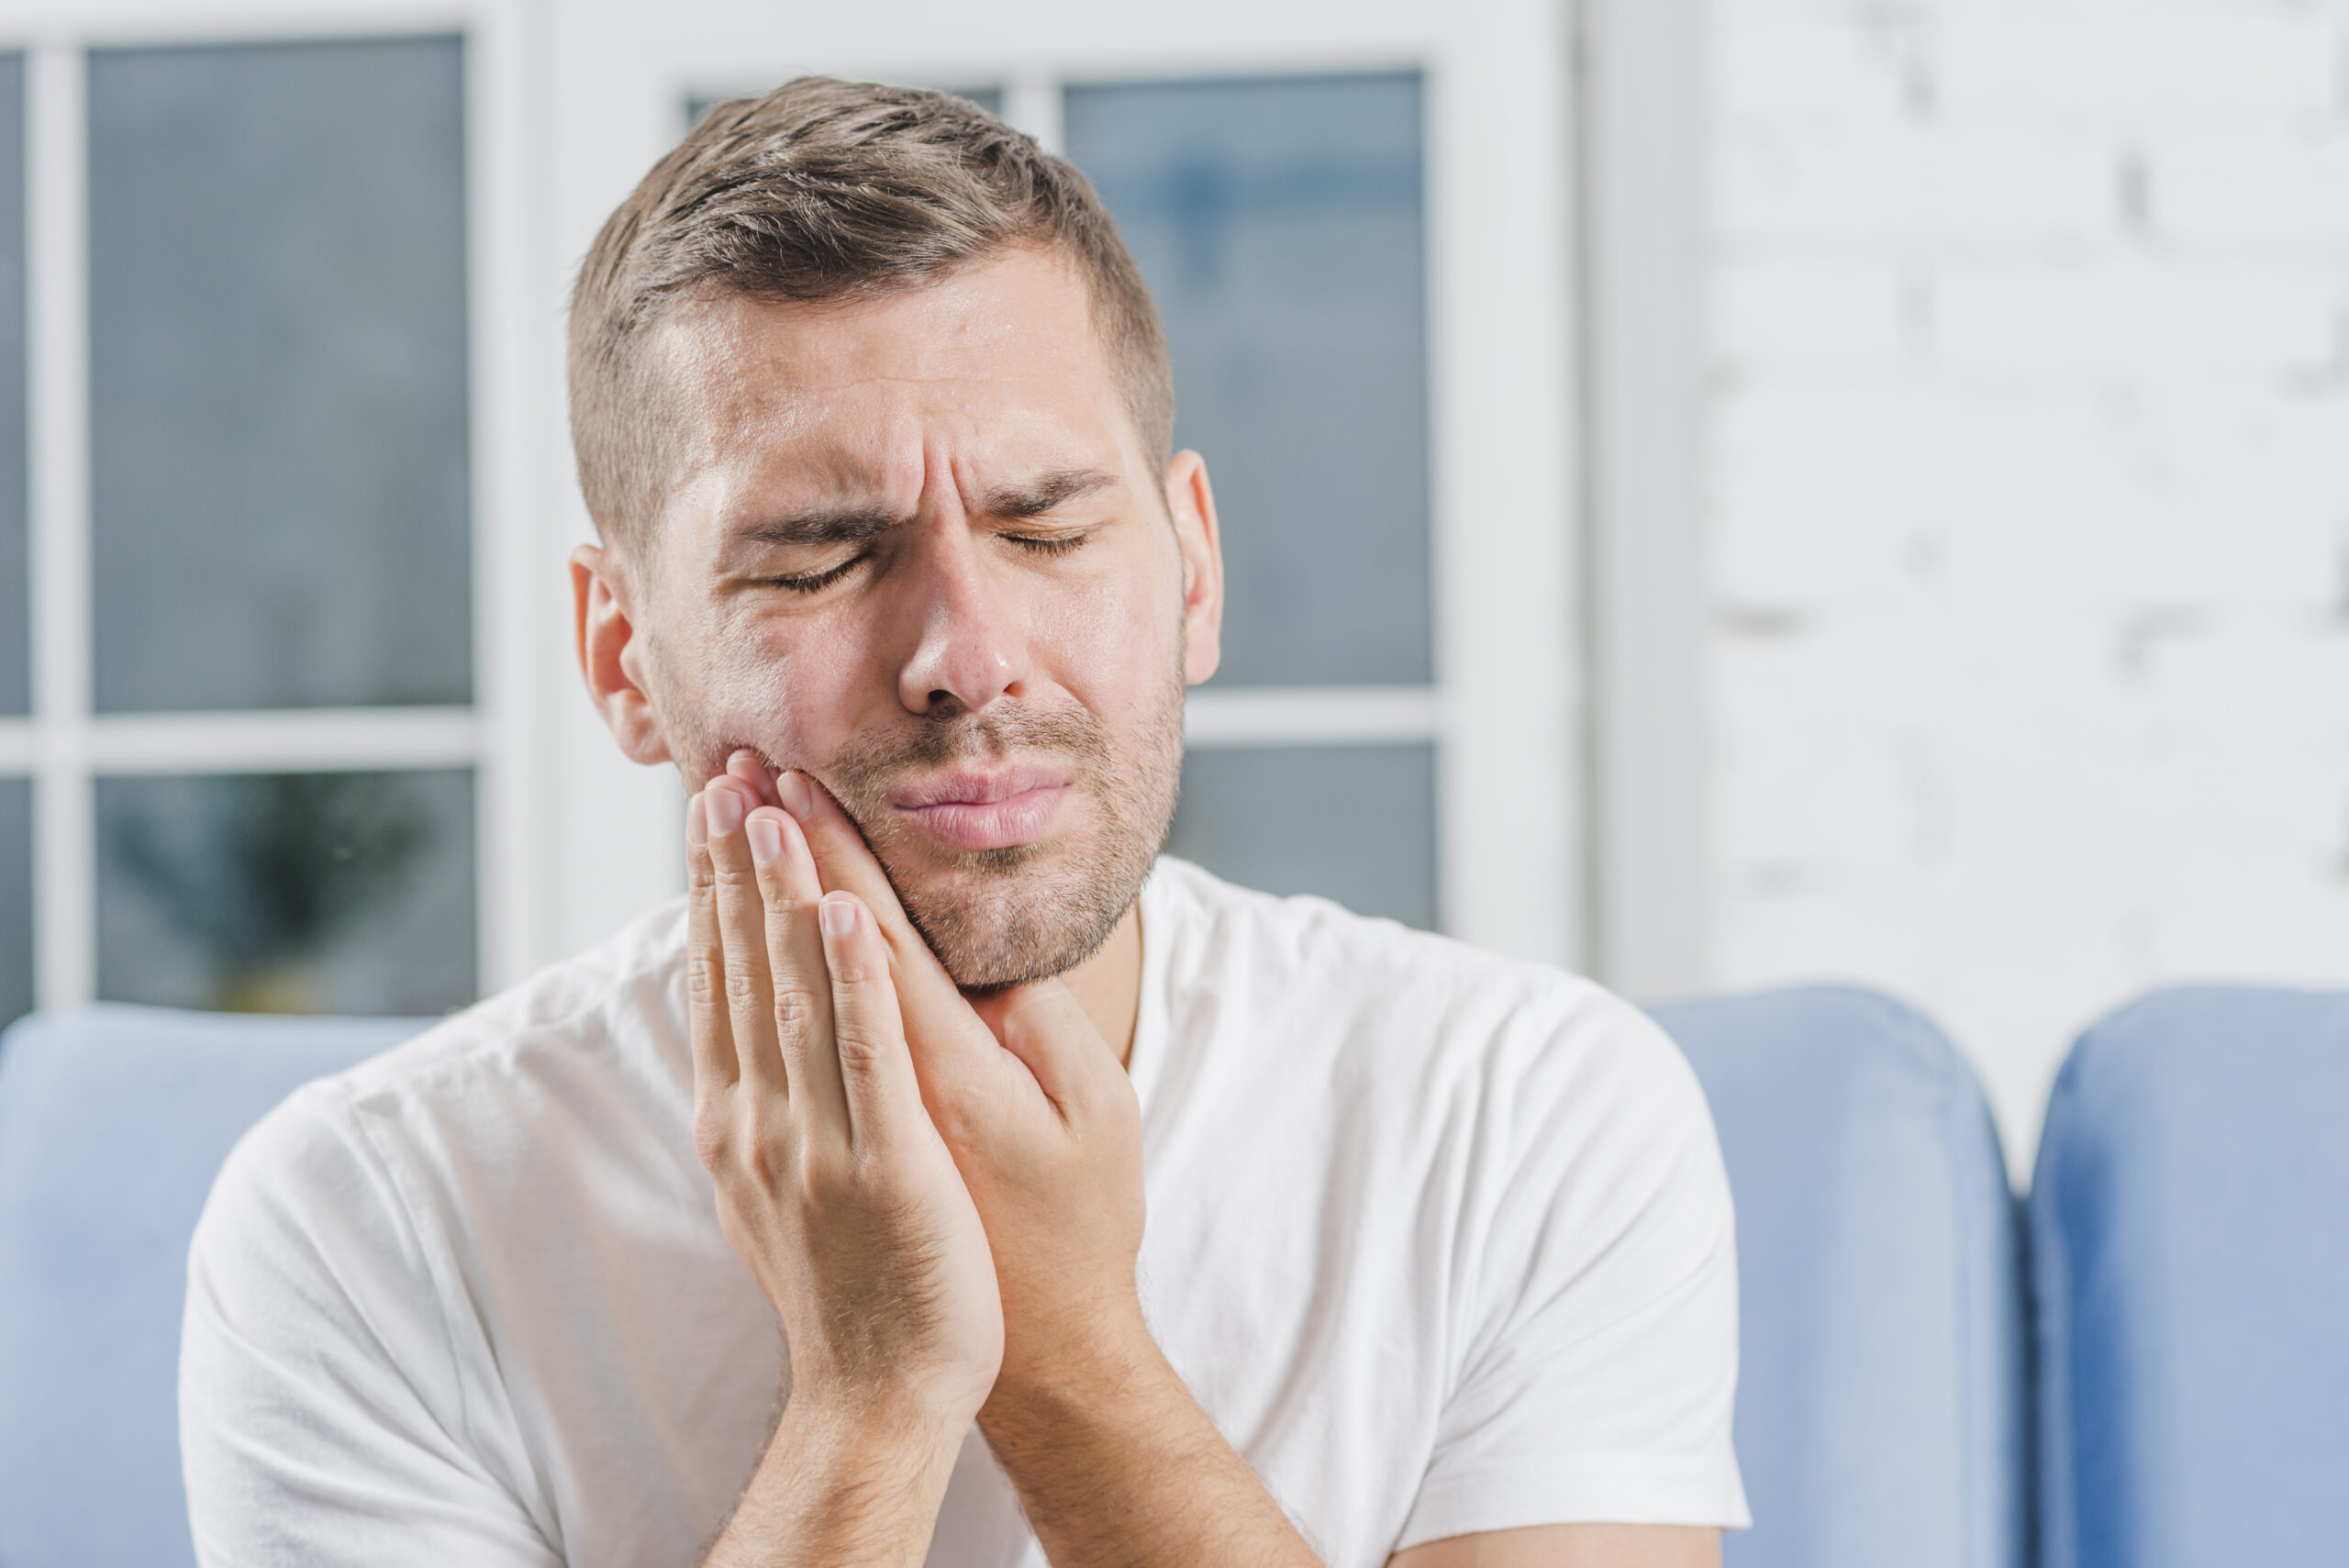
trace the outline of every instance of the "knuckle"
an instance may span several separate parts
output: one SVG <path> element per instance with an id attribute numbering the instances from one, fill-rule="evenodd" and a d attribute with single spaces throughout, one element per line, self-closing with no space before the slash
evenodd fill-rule
<path id="1" fill-rule="evenodd" d="M 724 975 L 724 990 L 729 1002 L 735 1006 L 745 1009 L 755 1008 L 763 999 L 757 976 L 746 969 L 729 969 Z"/>
<path id="2" fill-rule="evenodd" d="M 689 994 L 694 1003 L 706 1007 L 717 1003 L 723 995 L 726 984 L 722 964 L 715 953 L 697 950 L 689 956 L 687 969 Z"/>
<path id="3" fill-rule="evenodd" d="M 758 884 L 755 870 L 751 866 L 720 863 L 714 867 L 714 881 L 718 887 L 729 890 L 755 890 Z"/>
<path id="4" fill-rule="evenodd" d="M 980 1119 L 972 1115 L 966 1104 L 959 1098 L 948 1098 L 934 1107 L 926 1106 L 940 1135 L 951 1143 L 977 1142 L 976 1135 L 983 1130 Z"/>
<path id="5" fill-rule="evenodd" d="M 784 1162 L 777 1158 L 777 1152 L 764 1138 L 754 1138 L 745 1140 L 737 1161 L 755 1186 L 773 1191 Z"/>
<path id="6" fill-rule="evenodd" d="M 733 1144 L 732 1117 L 724 1107 L 714 1102 L 706 1102 L 696 1110 L 692 1130 L 695 1149 L 705 1168 L 716 1174 L 726 1163 Z"/>
<path id="7" fill-rule="evenodd" d="M 871 1029 L 852 1027 L 837 1029 L 836 1042 L 839 1057 L 844 1070 L 870 1070 L 885 1060 L 888 1053 L 889 1042 Z"/>
<path id="8" fill-rule="evenodd" d="M 796 1032 L 810 1028 L 817 1018 L 818 999 L 812 991 L 800 985 L 777 985 L 773 997 L 774 1015 L 779 1028 Z"/>

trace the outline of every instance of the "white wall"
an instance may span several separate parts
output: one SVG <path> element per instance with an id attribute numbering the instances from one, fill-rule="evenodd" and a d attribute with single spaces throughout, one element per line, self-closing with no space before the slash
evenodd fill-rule
<path id="1" fill-rule="evenodd" d="M 1710 381 L 1707 507 L 1712 861 L 1709 965 L 1717 986 L 1842 975 L 1888 986 L 1934 1013 L 1981 1065 L 2019 1168 L 2026 1169 L 2047 1084 L 2072 1035 L 2099 1012 L 2158 982 L 2216 976 L 2349 985 L 2349 0 L 1715 0 L 1711 12 Z"/>

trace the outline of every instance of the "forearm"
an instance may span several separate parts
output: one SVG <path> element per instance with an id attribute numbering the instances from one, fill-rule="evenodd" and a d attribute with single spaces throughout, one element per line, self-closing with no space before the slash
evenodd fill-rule
<path id="1" fill-rule="evenodd" d="M 1248 1464 L 1220 1434 L 1138 1324 L 1112 1348 L 1066 1357 L 1010 1388 L 1001 1385 L 980 1415 L 980 1426 L 1010 1480 L 1051 1562 L 1061 1566 L 1113 1562 L 1145 1568 L 1320 1568 L 1319 1559 Z"/>
<path id="2" fill-rule="evenodd" d="M 703 1561 L 706 1568 L 908 1568 L 924 1561 L 966 1423 L 959 1425 L 907 1410 L 820 1411 L 794 1403 L 788 1406 L 729 1521 Z"/>

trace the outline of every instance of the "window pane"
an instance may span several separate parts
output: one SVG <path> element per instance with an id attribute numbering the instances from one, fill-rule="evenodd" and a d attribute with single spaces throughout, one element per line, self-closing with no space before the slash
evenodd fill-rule
<path id="1" fill-rule="evenodd" d="M 34 993 L 32 824 L 33 783 L 28 778 L 0 779 L 0 1027 L 31 1010 Z"/>
<path id="2" fill-rule="evenodd" d="M 1193 749 L 1185 760 L 1180 803 L 1167 849 L 1239 884 L 1277 894 L 1319 893 L 1361 914 L 1390 917 L 1424 929 L 1435 929 L 1437 915 L 1433 748 L 1415 745 Z"/>
<path id="3" fill-rule="evenodd" d="M 1419 684 L 1431 678 L 1419 78 L 1407 73 L 1303 79 L 1113 84 L 1071 88 L 1064 102 L 1064 138 L 1071 158 L 1094 179 L 1152 288 L 1170 339 L 1180 410 L 1176 439 L 1207 456 L 1223 524 L 1228 599 L 1220 679 L 1230 684 Z"/>
<path id="4" fill-rule="evenodd" d="M 87 81 L 95 703 L 104 712 L 466 702 L 472 694 L 461 49 L 453 38 L 94 50 Z"/>
<path id="5" fill-rule="evenodd" d="M 0 54 L 0 714 L 19 715 L 29 713 L 29 658 L 27 427 L 28 375 L 25 281 L 26 231 L 24 60 L 22 54 Z"/>
<path id="6" fill-rule="evenodd" d="M 429 1015 L 471 1002 L 475 993 L 473 779 L 467 771 L 125 777 L 97 781 L 99 993 L 106 999 L 226 1010 Z"/>

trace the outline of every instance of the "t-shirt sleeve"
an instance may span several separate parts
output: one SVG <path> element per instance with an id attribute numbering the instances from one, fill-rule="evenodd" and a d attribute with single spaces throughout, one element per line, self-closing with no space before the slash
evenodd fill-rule
<path id="1" fill-rule="evenodd" d="M 390 1177 L 356 1127 L 306 1091 L 257 1127 L 231 1156 L 208 1199 L 192 1247 L 180 1373 L 181 1442 L 195 1544 L 204 1568 L 348 1568 L 459 1562 L 488 1568 L 556 1568 L 562 1560 L 472 1427 L 460 1359 L 429 1258 Z"/>
<path id="2" fill-rule="evenodd" d="M 1552 1524 L 1594 1522 L 1744 1528 L 1750 1521 L 1731 1437 L 1737 1361 L 1737 1293 L 1732 1204 L 1702 1090 L 1675 1048 L 1642 1013 L 1593 990 L 1548 1037 L 1498 1058 L 1490 1134 L 1505 1143 L 1478 1247 L 1461 1264 L 1463 1344 L 1429 1468 L 1397 1546 L 1465 1534 Z"/>

